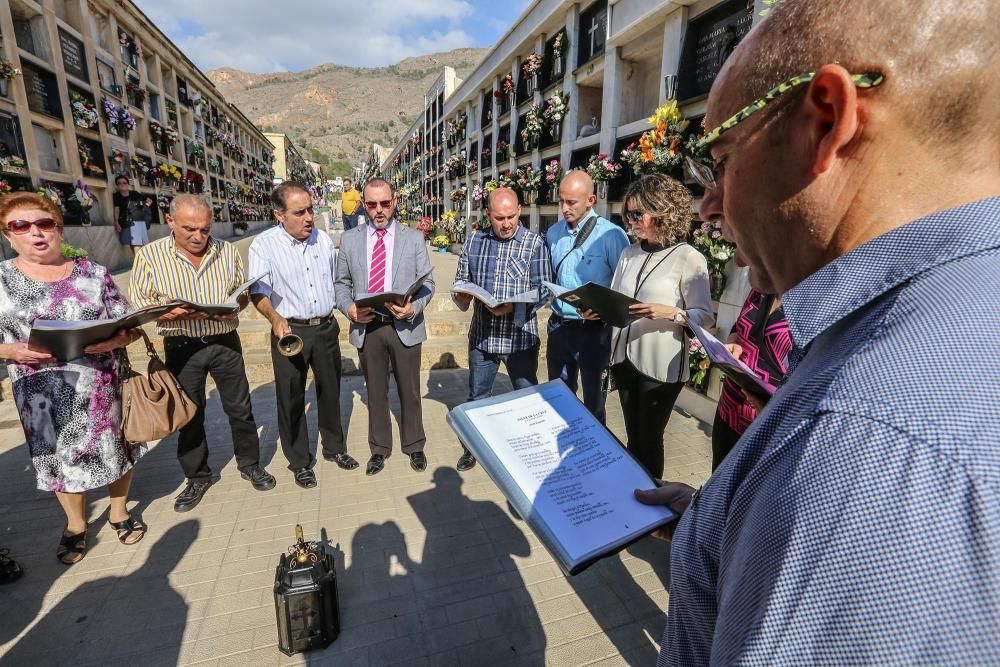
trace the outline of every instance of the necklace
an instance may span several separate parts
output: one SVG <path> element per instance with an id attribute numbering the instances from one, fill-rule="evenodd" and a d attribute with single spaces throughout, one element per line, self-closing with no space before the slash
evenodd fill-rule
<path id="1" fill-rule="evenodd" d="M 57 274 L 47 274 L 47 270 L 38 271 L 39 266 L 47 268 L 53 265 L 33 264 L 27 264 L 33 268 L 29 270 L 20 256 L 14 260 L 15 264 L 22 274 L 38 282 L 59 282 L 66 279 L 72 272 L 75 263 L 70 260 L 59 266 L 59 270 Z"/>

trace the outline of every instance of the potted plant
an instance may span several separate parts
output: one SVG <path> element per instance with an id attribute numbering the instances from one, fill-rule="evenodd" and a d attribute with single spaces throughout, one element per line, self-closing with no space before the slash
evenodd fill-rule
<path id="1" fill-rule="evenodd" d="M 607 199 L 608 182 L 618 176 L 621 169 L 621 165 L 609 159 L 609 156 L 605 153 L 600 153 L 590 158 L 586 170 L 597 186 L 597 194 L 600 199 Z"/>
<path id="2" fill-rule="evenodd" d="M 438 252 L 447 252 L 448 248 L 450 245 L 450 240 L 448 236 L 443 234 L 438 234 L 437 236 L 433 237 L 431 241 L 431 245 L 436 248 Z"/>
<path id="3" fill-rule="evenodd" d="M 714 222 L 705 222 L 692 233 L 692 243 L 705 257 L 709 268 L 711 295 L 713 299 L 718 300 L 721 296 L 725 288 L 726 282 L 725 267 L 735 254 L 735 244 L 725 238 L 722 233 L 722 224 L 719 220 Z"/>

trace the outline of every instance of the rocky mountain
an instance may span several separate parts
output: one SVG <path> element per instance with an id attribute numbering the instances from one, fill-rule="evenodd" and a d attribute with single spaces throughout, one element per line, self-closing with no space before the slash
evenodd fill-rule
<path id="1" fill-rule="evenodd" d="M 392 147 L 411 125 L 423 108 L 423 95 L 446 65 L 455 68 L 460 78 L 465 78 L 486 54 L 487 49 L 459 49 L 449 52 L 408 58 L 392 66 L 379 68 L 356 68 L 327 63 L 302 72 L 258 74 L 227 68 L 211 70 L 206 73 L 228 100 L 236 105 L 255 123 L 266 131 L 284 131 L 312 159 L 331 166 L 334 173 L 341 173 L 366 153 L 372 141 Z"/>

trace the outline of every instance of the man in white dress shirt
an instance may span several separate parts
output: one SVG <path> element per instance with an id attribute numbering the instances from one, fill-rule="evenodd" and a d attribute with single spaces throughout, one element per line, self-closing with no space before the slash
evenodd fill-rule
<path id="1" fill-rule="evenodd" d="M 341 353 L 339 346 L 339 327 L 332 313 L 335 305 L 334 278 L 336 251 L 328 235 L 314 227 L 312 197 L 305 185 L 287 180 L 272 191 L 271 200 L 279 225 L 259 235 L 249 248 L 249 275 L 268 274 L 251 289 L 253 304 L 272 325 L 271 352 L 275 378 L 279 431 L 282 450 L 299 486 L 309 489 L 317 485 L 305 418 L 305 388 L 308 369 L 312 367 L 316 388 L 316 408 L 324 458 L 350 471 L 359 465 L 346 451 L 340 412 Z M 286 357 L 279 352 L 278 341 L 289 333 L 300 337 L 304 345 L 298 354 Z"/>

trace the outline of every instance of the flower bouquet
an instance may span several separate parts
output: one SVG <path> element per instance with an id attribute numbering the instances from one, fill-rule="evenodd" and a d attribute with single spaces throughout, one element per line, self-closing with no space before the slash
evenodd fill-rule
<path id="1" fill-rule="evenodd" d="M 501 87 L 502 95 L 498 96 L 498 100 L 502 100 L 504 95 L 512 98 L 516 91 L 513 76 L 508 73 L 501 79 Z"/>
<path id="2" fill-rule="evenodd" d="M 586 170 L 593 180 L 597 185 L 598 197 L 605 200 L 607 196 L 607 185 L 610 180 L 618 177 L 621 167 L 619 163 L 612 161 L 606 153 L 599 153 L 589 159 Z"/>
<path id="3" fill-rule="evenodd" d="M 427 239 L 432 229 L 432 219 L 428 216 L 424 216 L 416 226 L 416 230 L 421 232 L 425 240 Z"/>
<path id="4" fill-rule="evenodd" d="M 497 188 L 503 188 L 501 187 L 511 188 L 515 186 L 515 175 L 508 169 L 501 173 L 496 180 Z"/>
<path id="5" fill-rule="evenodd" d="M 48 200 L 58 208 L 60 212 L 64 212 L 65 208 L 62 197 L 61 191 L 50 185 L 45 180 L 40 180 L 39 187 L 37 191 L 37 194 Z"/>
<path id="6" fill-rule="evenodd" d="M 458 210 L 464 206 L 467 193 L 467 189 L 464 185 L 450 192 L 450 199 L 454 206 L 455 210 Z"/>
<path id="7" fill-rule="evenodd" d="M 496 157 L 497 161 L 501 160 L 505 160 L 509 158 L 509 145 L 507 141 L 501 139 L 497 142 L 496 147 Z"/>
<path id="8" fill-rule="evenodd" d="M 549 187 L 550 195 L 550 202 L 558 202 L 558 188 L 564 171 L 561 165 L 557 159 L 553 159 L 544 167 L 545 179 L 545 184 Z"/>
<path id="9" fill-rule="evenodd" d="M 537 72 L 541 69 L 542 61 L 542 56 L 536 53 L 531 53 L 522 61 L 521 68 L 521 73 L 525 80 L 525 89 L 528 94 L 533 93 L 535 87 Z"/>
<path id="10" fill-rule="evenodd" d="M 696 338 L 692 338 L 689 343 L 688 349 L 689 359 L 690 376 L 688 383 L 700 393 L 704 393 L 706 386 L 711 363 L 700 341 Z"/>
<path id="11" fill-rule="evenodd" d="M 95 129 L 99 121 L 99 115 L 92 101 L 76 91 L 70 91 L 71 107 L 74 124 L 79 127 L 86 129 Z"/>
<path id="12" fill-rule="evenodd" d="M 12 191 L 11 187 L 7 181 L 1 178 L 0 179 L 0 195 L 8 193 Z"/>
<path id="13" fill-rule="evenodd" d="M 11 80 L 21 74 L 21 70 L 0 56 L 0 80 L 7 81 Z"/>
<path id="14" fill-rule="evenodd" d="M 487 204 L 487 200 L 489 193 L 486 188 L 486 184 L 479 183 L 474 186 L 472 195 L 473 197 L 473 201 L 481 208 L 486 208 Z"/>
<path id="15" fill-rule="evenodd" d="M 719 220 L 714 222 L 704 222 L 692 234 L 692 243 L 705 257 L 709 268 L 712 296 L 715 300 L 720 298 L 725 286 L 725 267 L 735 254 L 736 245 L 724 237 L 722 233 L 722 224 Z"/>
<path id="16" fill-rule="evenodd" d="M 647 120 L 654 127 L 639 138 L 639 160 L 631 156 L 630 164 L 636 174 L 657 172 L 666 173 L 671 171 L 683 161 L 683 133 L 687 129 L 689 122 L 681 116 L 676 100 L 671 100 L 659 106 Z"/>
<path id="17" fill-rule="evenodd" d="M 532 102 L 530 109 L 526 113 L 523 120 L 523 126 L 520 130 L 520 135 L 522 140 L 522 144 L 525 149 L 530 149 L 535 146 L 542 133 L 542 117 L 541 112 L 537 103 Z"/>
<path id="18" fill-rule="evenodd" d="M 563 68 L 563 59 L 562 57 L 564 49 L 569 45 L 565 28 L 556 35 L 552 45 L 553 60 L 552 67 L 552 74 L 553 78 L 561 76 Z"/>
<path id="19" fill-rule="evenodd" d="M 448 236 L 443 234 L 438 234 L 430 240 L 430 244 L 442 252 L 446 251 L 449 246 L 451 242 Z"/>
<path id="20" fill-rule="evenodd" d="M 524 200 L 525 204 L 529 205 L 533 204 L 539 187 L 541 182 L 542 174 L 541 170 L 536 170 L 529 164 L 518 168 L 514 175 L 516 188 L 524 194 Z"/>
<path id="21" fill-rule="evenodd" d="M 95 200 L 87 185 L 81 181 L 76 181 L 74 193 L 67 199 L 66 206 L 68 211 L 76 213 L 79 217 L 81 224 L 86 226 L 90 226 L 90 212 L 95 202 Z"/>
<path id="22" fill-rule="evenodd" d="M 559 139 L 562 122 L 567 112 L 568 104 L 568 96 L 561 91 L 557 90 L 553 95 L 546 100 L 544 111 L 542 113 L 542 118 L 548 126 L 551 135 L 554 141 L 558 141 Z"/>

